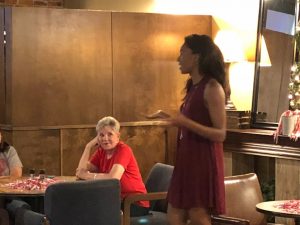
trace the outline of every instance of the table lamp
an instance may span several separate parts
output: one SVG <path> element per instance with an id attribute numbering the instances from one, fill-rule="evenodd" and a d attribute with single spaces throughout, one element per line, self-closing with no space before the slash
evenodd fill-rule
<path id="1" fill-rule="evenodd" d="M 243 45 L 236 32 L 229 30 L 219 30 L 214 40 L 215 44 L 219 47 L 223 55 L 225 64 L 225 79 L 224 88 L 226 100 L 225 110 L 236 110 L 236 108 L 234 104 L 230 99 L 231 91 L 229 75 L 230 64 L 233 63 L 239 62 L 246 61 Z"/>

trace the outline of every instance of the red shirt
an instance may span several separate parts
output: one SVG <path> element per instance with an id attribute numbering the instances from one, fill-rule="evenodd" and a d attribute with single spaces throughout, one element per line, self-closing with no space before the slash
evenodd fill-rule
<path id="1" fill-rule="evenodd" d="M 114 164 L 119 164 L 123 166 L 125 170 L 120 180 L 121 190 L 121 198 L 124 199 L 128 195 L 132 193 L 147 193 L 146 189 L 141 176 L 138 165 L 131 149 L 129 146 L 122 142 L 119 142 L 116 147 L 116 149 L 114 153 L 110 159 L 107 159 L 106 151 L 99 147 L 93 155 L 89 161 L 98 168 L 99 173 L 109 173 Z M 149 207 L 149 201 L 138 201 L 137 204 L 144 207 Z"/>

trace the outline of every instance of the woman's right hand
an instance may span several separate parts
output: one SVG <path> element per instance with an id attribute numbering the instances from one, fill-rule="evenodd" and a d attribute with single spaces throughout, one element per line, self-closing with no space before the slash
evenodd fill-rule
<path id="1" fill-rule="evenodd" d="M 80 179 L 86 180 L 88 176 L 88 170 L 87 170 L 83 168 L 77 168 L 76 171 L 76 177 Z"/>
<path id="2" fill-rule="evenodd" d="M 157 110 L 157 111 L 151 114 L 147 115 L 146 116 L 147 119 L 166 119 L 170 117 L 171 116 L 162 110 Z"/>
<path id="3" fill-rule="evenodd" d="M 98 136 L 96 136 L 96 137 L 91 140 L 91 141 L 87 143 L 86 147 L 91 148 L 92 148 L 98 145 L 99 144 L 98 141 Z"/>

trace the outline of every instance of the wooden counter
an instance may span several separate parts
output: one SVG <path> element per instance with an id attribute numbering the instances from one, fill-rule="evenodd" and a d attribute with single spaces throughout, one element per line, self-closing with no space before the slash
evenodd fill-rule
<path id="1" fill-rule="evenodd" d="M 227 133 L 227 137 L 224 146 L 224 151 L 235 152 L 245 154 L 255 155 L 262 156 L 288 159 L 300 160 L 300 140 L 296 141 L 290 140 L 290 138 L 286 136 L 279 136 L 277 145 L 275 142 L 273 136 L 273 130 L 251 129 L 230 129 Z"/>
<path id="2" fill-rule="evenodd" d="M 224 143 L 225 173 L 227 175 L 234 175 L 244 173 L 253 172 L 257 173 L 261 183 L 275 179 L 275 200 L 290 199 L 300 199 L 300 141 L 294 141 L 286 136 L 279 136 L 278 143 L 274 142 L 272 130 L 252 129 L 230 129 L 227 133 L 227 137 Z M 293 219 L 276 218 L 276 223 L 293 225 Z"/>

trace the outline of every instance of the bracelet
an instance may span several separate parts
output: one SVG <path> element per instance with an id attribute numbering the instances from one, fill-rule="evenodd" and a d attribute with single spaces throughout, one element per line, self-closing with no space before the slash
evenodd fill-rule
<path id="1" fill-rule="evenodd" d="M 94 181 L 96 179 L 97 173 L 95 173 L 94 176 Z"/>

